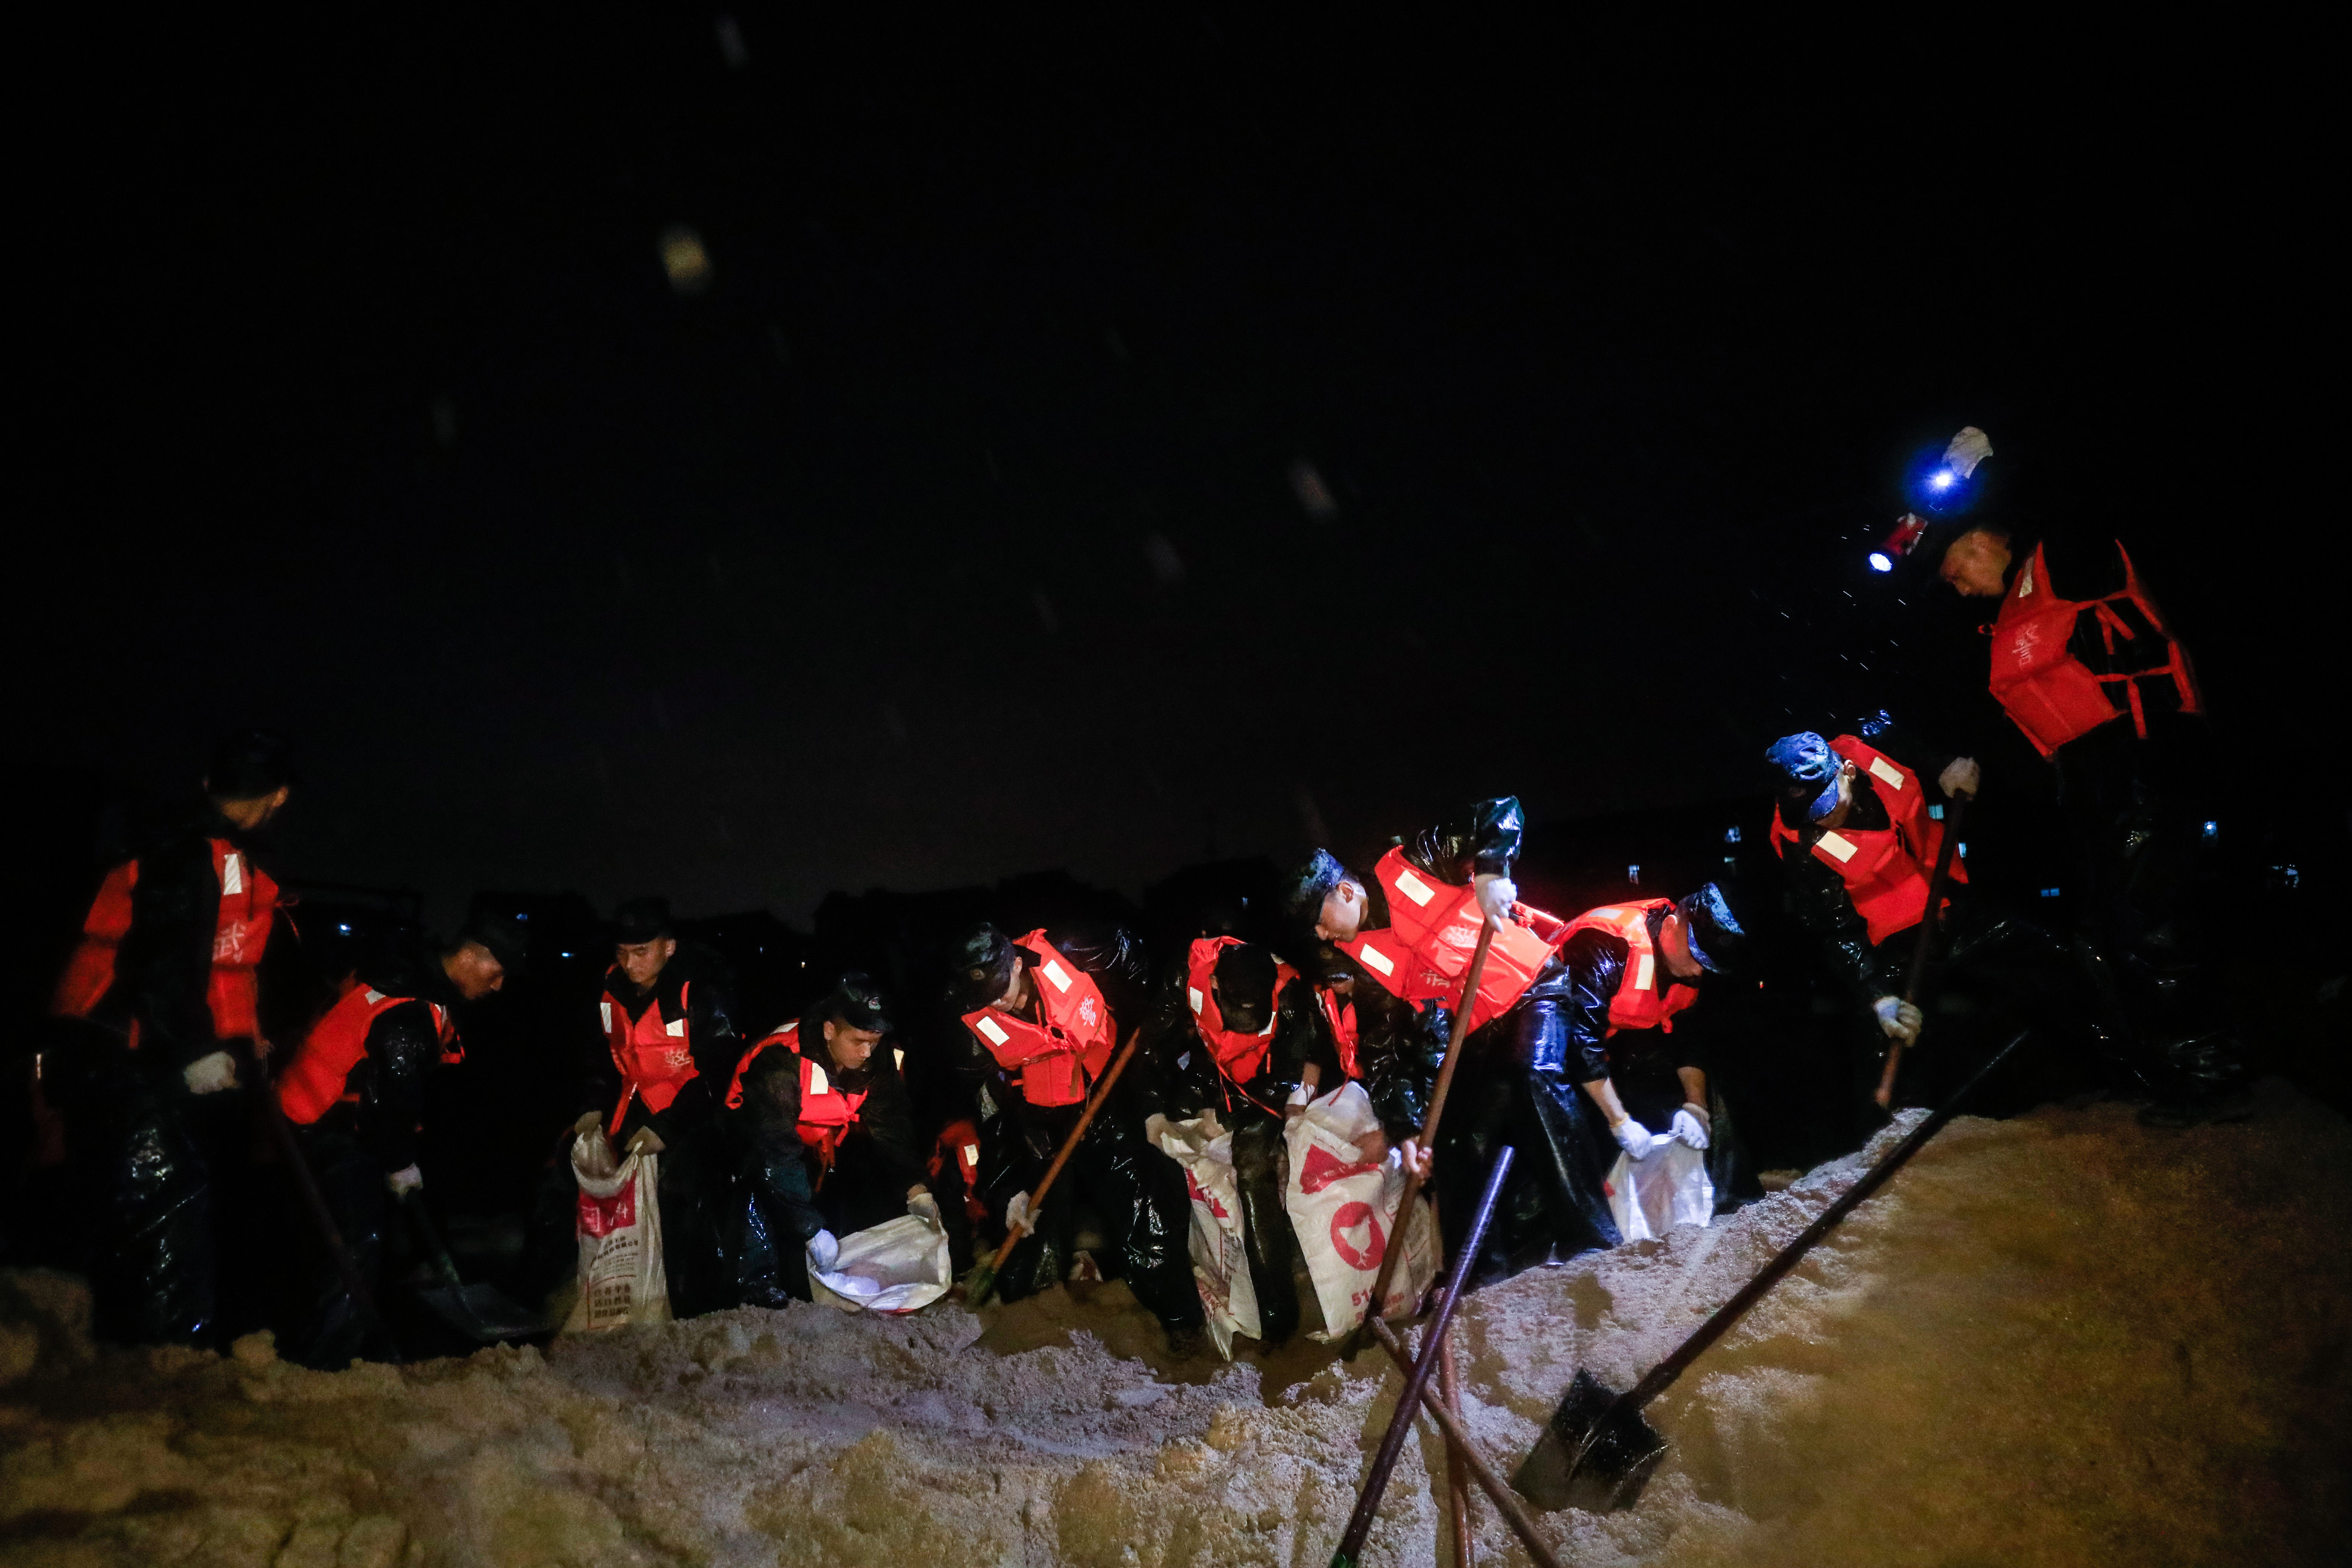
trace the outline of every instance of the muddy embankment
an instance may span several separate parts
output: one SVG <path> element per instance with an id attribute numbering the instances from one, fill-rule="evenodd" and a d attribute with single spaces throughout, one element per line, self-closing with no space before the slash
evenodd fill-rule
<path id="1" fill-rule="evenodd" d="M 538 1350 L 325 1374 L 284 1364 L 257 1338 L 230 1355 L 91 1351 L 79 1285 L 53 1275 L 0 1277 L 0 1556 L 8 1564 L 1307 1564 L 1326 1561 L 1398 1386 L 1376 1353 L 1351 1364 L 1302 1344 L 1263 1363 L 1156 1365 L 1157 1333 L 1118 1286 L 1055 1295 L 979 1318 L 949 1305 L 907 1320 L 749 1310 Z M 2247 1125 L 2152 1133 L 2115 1105 L 1954 1123 L 1652 1411 L 1676 1447 L 1634 1511 L 1543 1518 L 1567 1562 L 1600 1563 L 2163 1563 L 2331 1562 L 2352 1530 L 2343 1456 L 2350 1450 L 2352 1126 L 2274 1083 Z M 1635 1376 L 1854 1177 L 1857 1161 L 1834 1163 L 1727 1221 L 1511 1280 L 1466 1302 L 1468 1424 L 1507 1471 L 1580 1362 L 1618 1384 Z M 1451 1552 L 1429 1476 L 1441 1450 L 1425 1431 L 1397 1470 L 1369 1560 L 1427 1564 Z M 1525 1561 L 1482 1500 L 1480 1561 Z"/>

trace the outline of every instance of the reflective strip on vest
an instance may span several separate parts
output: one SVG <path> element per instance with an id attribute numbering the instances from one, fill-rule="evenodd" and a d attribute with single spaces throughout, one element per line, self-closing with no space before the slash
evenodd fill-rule
<path id="1" fill-rule="evenodd" d="M 1673 1017 L 1698 999 L 1696 988 L 1679 982 L 1670 983 L 1663 995 L 1656 989 L 1655 951 L 1649 929 L 1649 915 L 1657 910 L 1673 909 L 1673 901 L 1662 899 L 1592 909 L 1567 924 L 1567 932 L 1597 929 L 1627 942 L 1627 961 L 1609 1007 L 1610 1035 L 1623 1029 L 1658 1028 L 1671 1034 Z"/>
<path id="2" fill-rule="evenodd" d="M 1024 951 L 1033 972 L 1044 977 L 1048 985 L 1031 987 L 1042 1024 L 987 1005 L 962 1016 L 962 1022 L 983 1040 L 1003 1068 L 1016 1076 L 1025 1100 L 1043 1108 L 1081 1103 L 1087 1097 L 1087 1085 L 1107 1068 L 1117 1037 L 1108 1005 L 1093 979 L 1057 952 L 1046 940 L 1042 928 L 1015 940 L 1013 945 Z"/>

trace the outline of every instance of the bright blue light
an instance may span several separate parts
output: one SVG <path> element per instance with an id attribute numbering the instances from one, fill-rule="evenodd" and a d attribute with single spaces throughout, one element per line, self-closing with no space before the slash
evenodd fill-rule
<path id="1" fill-rule="evenodd" d="M 350 934 L 352 931 L 352 927 L 348 924 L 339 924 L 338 929 L 341 933 L 345 934 Z"/>
<path id="2" fill-rule="evenodd" d="M 1723 837 L 1724 842 L 1729 844 L 1738 844 L 1742 842 L 1741 829 L 1736 825 L 1726 828 Z"/>
<path id="3" fill-rule="evenodd" d="M 1868 562 L 1873 570 L 1881 573 L 1887 573 L 1893 570 L 1894 563 L 1887 555 L 1880 552 L 1872 552 L 1868 557 Z"/>
<path id="4" fill-rule="evenodd" d="M 2218 836 L 2218 820 L 2207 820 L 2202 826 L 2202 837 L 2208 840 L 2217 839 Z"/>
<path id="5" fill-rule="evenodd" d="M 2048 887 L 2040 889 L 2040 896 L 2046 899 L 2061 897 L 2061 889 L 2057 887 Z"/>
<path id="6" fill-rule="evenodd" d="M 1929 489 L 1940 492 L 1949 489 L 1956 481 L 1956 476 L 1948 469 L 1939 469 L 1929 477 L 1927 483 Z"/>

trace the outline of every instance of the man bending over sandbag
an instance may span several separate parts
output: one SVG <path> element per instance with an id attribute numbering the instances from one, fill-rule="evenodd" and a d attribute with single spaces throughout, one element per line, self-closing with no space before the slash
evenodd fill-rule
<path id="1" fill-rule="evenodd" d="M 1718 1205 L 1761 1195 L 1728 1124 L 1719 1095 L 1711 1101 L 1702 1031 L 1676 1021 L 1698 998 L 1703 983 L 1728 964 L 1744 933 L 1719 886 L 1711 882 L 1680 901 L 1659 899 L 1595 908 L 1571 921 L 1559 958 L 1567 976 L 1562 1003 L 1567 1063 L 1623 1153 L 1609 1182 L 1612 1215 L 1625 1240 L 1645 1239 L 1678 1223 L 1706 1224 Z"/>
<path id="2" fill-rule="evenodd" d="M 1211 1111 L 1231 1138 L 1230 1151 L 1262 1343 L 1270 1348 L 1286 1341 L 1297 1326 L 1298 1306 L 1291 1271 L 1295 1248 L 1276 1163 L 1285 1113 L 1305 1108 L 1318 1080 L 1337 1085 L 1344 1079 L 1314 987 L 1266 948 L 1229 936 L 1199 938 L 1189 944 L 1184 965 L 1164 980 L 1146 1027 L 1146 1046 L 1169 1085 L 1167 1116 L 1172 1121 L 1193 1121 Z"/>
<path id="3" fill-rule="evenodd" d="M 726 1098 L 729 1137 L 741 1186 L 736 1252 L 743 1303 L 781 1308 L 788 1297 L 810 1299 L 803 1248 L 821 1229 L 844 1237 L 915 1211 L 937 1217 L 907 1090 L 893 1053 L 881 1045 L 892 1026 L 883 997 L 866 974 L 850 971 L 803 1016 L 760 1039 L 745 1052 Z"/>

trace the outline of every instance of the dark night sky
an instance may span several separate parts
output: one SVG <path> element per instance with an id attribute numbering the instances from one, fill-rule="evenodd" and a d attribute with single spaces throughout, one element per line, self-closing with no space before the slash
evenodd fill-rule
<path id="1" fill-rule="evenodd" d="M 2031 760 L 1983 702 L 1975 614 L 1892 611 L 1858 557 L 1892 520 L 1902 461 L 1966 421 L 2085 520 L 2121 527 L 2192 638 L 2229 731 L 2287 766 L 2316 748 L 2256 647 L 2318 637 L 2316 574 L 2291 572 L 2315 516 L 2282 470 L 2318 444 L 2318 280 L 2341 274 L 2308 162 L 2321 100 L 2289 78 L 2309 40 L 2206 34 L 2127 39 L 1731 29 L 1367 32 L 1360 17 L 1053 21 L 997 12 L 952 25 L 903 15 L 836 35 L 746 16 L 747 64 L 730 68 L 709 16 L 504 23 L 397 18 L 222 33 L 216 17 L 58 38 L 19 258 L 41 275 L 37 519 L 18 590 L 26 731 L 66 766 L 154 790 L 188 782 L 215 731 L 257 721 L 297 738 L 310 778 L 280 857 L 296 875 L 425 887 L 442 916 L 476 887 L 670 893 L 690 912 L 765 904 L 799 921 L 828 888 L 948 886 L 1055 864 L 1130 890 L 1206 852 L 1297 855 L 1318 812 L 1347 847 L 1412 826 L 1472 792 L 1517 791 L 1538 819 L 1744 790 L 1770 736 L 1883 705 L 2023 773 Z M 698 229 L 716 268 L 707 293 L 672 291 L 656 242 L 674 224 Z M 1286 478 L 1304 459 L 1330 482 L 1338 516 L 1310 519 Z"/>

